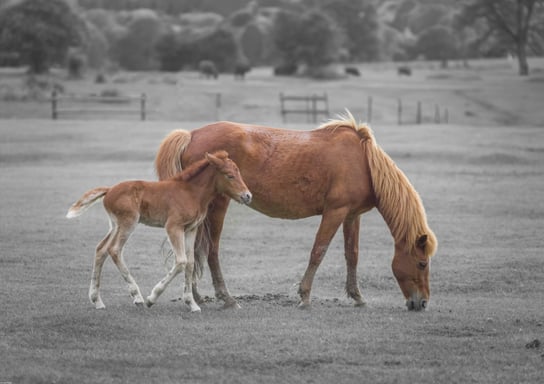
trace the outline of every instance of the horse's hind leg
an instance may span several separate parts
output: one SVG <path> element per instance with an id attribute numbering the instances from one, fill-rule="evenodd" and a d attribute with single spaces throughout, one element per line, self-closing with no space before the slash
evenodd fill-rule
<path id="1" fill-rule="evenodd" d="M 359 238 L 360 216 L 346 219 L 343 224 L 344 240 L 345 256 L 347 269 L 346 292 L 348 296 L 355 300 L 355 306 L 361 306 L 365 305 L 364 299 L 360 292 L 357 282 L 357 268 L 358 260 Z"/>
<path id="2" fill-rule="evenodd" d="M 126 242 L 137 225 L 137 219 L 128 223 L 118 223 L 108 247 L 108 253 L 109 253 L 122 276 L 129 286 L 129 291 L 135 305 L 143 305 L 144 301 L 139 288 L 136 282 L 124 261 L 123 254 L 123 248 Z"/>
<path id="3" fill-rule="evenodd" d="M 107 249 L 113 230 L 110 222 L 110 230 L 101 242 L 97 245 L 96 249 L 95 258 L 93 266 L 93 269 L 89 291 L 89 297 L 90 301 L 94 304 L 96 309 L 104 309 L 105 306 L 100 296 L 99 290 L 100 286 L 101 273 L 104 262 L 108 255 Z"/>
<path id="4" fill-rule="evenodd" d="M 161 281 L 155 285 L 150 294 L 146 300 L 146 306 L 151 307 L 156 301 L 173 279 L 183 270 L 187 263 L 187 257 L 185 253 L 185 245 L 184 232 L 183 228 L 174 225 L 170 225 L 167 223 L 165 227 L 172 248 L 175 256 L 175 261 L 173 267 Z"/>
<path id="5" fill-rule="evenodd" d="M 210 241 L 208 256 L 208 264 L 212 278 L 212 282 L 215 289 L 215 297 L 225 302 L 224 308 L 233 308 L 238 309 L 240 307 L 236 300 L 229 293 L 222 275 L 219 259 L 219 243 L 225 217 L 229 202 L 229 198 L 222 196 L 217 196 L 210 206 L 207 215 L 209 233 L 208 234 Z"/>

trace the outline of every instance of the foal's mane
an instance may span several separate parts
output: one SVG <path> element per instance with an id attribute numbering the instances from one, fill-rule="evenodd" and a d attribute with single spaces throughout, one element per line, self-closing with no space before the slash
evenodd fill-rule
<path id="1" fill-rule="evenodd" d="M 205 157 L 188 166 L 188 167 L 184 169 L 175 176 L 174 177 L 175 179 L 185 181 L 189 181 L 198 175 L 208 167 L 210 163 L 206 157 Z M 228 152 L 221 150 L 213 153 L 214 156 L 219 158 L 224 159 L 228 158 Z"/>
<path id="2" fill-rule="evenodd" d="M 346 115 L 330 121 L 318 128 L 333 130 L 342 127 L 353 128 L 361 139 L 361 145 L 365 147 L 369 163 L 373 187 L 377 202 L 377 207 L 390 229 L 395 241 L 404 241 L 408 248 L 414 248 L 419 237 L 426 234 L 427 238 L 425 249 L 426 256 L 430 257 L 436 252 L 437 242 L 435 235 L 428 225 L 425 210 L 419 195 L 403 172 L 397 166 L 394 162 L 376 142 L 371 128 L 363 123 L 358 123 L 350 112 L 346 110 Z"/>

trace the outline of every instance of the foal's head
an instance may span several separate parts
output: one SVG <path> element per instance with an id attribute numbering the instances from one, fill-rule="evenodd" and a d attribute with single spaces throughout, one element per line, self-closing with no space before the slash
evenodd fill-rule
<path id="1" fill-rule="evenodd" d="M 217 180 L 216 187 L 218 191 L 227 195 L 238 202 L 244 204 L 250 204 L 252 199 L 252 195 L 242 178 L 239 170 L 235 162 L 228 158 L 228 153 L 224 151 L 220 151 L 213 154 L 206 153 L 206 158 L 211 166 L 220 174 Z"/>

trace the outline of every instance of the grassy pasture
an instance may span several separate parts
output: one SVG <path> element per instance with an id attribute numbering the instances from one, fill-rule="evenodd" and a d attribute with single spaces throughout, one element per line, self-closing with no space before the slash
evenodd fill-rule
<path id="1" fill-rule="evenodd" d="M 408 175 L 424 199 L 431 224 L 440 240 L 439 252 L 432 264 L 432 293 L 430 309 L 423 313 L 408 313 L 390 269 L 393 242 L 380 216 L 374 211 L 362 217 L 360 283 L 368 302 L 367 308 L 353 308 L 343 293 L 345 274 L 340 235 L 336 237 L 315 279 L 312 311 L 296 310 L 296 284 L 304 271 L 318 218 L 295 221 L 271 219 L 238 205 L 231 206 L 222 243 L 223 270 L 231 292 L 239 297 L 243 310 L 225 311 L 212 299 L 198 315 L 189 314 L 180 300 L 182 281 L 175 282 L 151 310 L 133 307 L 124 283 L 110 261 L 105 266 L 102 291 L 107 310 L 95 311 L 86 298 L 94 247 L 107 230 L 107 221 L 101 207 L 95 207 L 82 218 L 70 221 L 63 218 L 68 207 L 85 189 L 129 178 L 153 178 L 152 159 L 161 138 L 177 123 L 90 122 L 29 120 L 0 122 L 1 230 L 0 287 L 3 306 L 0 317 L 0 380 L 16 383 L 51 382 L 111 383 L 132 382 L 313 382 L 317 383 L 402 382 L 541 382 L 544 366 L 543 347 L 528 348 L 534 340 L 544 341 L 544 271 L 542 263 L 544 204 L 539 192 L 543 187 L 544 134 L 541 128 L 522 127 L 406 126 L 375 126 L 377 139 Z M 145 295 L 166 272 L 158 249 L 163 238 L 162 230 L 139 227 L 126 248 L 127 262 Z M 201 285 L 204 294 L 214 296 L 207 271 Z M 201 123 L 186 123 L 184 127 L 197 127 Z M 311 128 L 294 124 L 297 129 Z"/>
<path id="2" fill-rule="evenodd" d="M 0 382 L 115 383 L 136 382 L 241 383 L 267 382 L 312 383 L 410 383 L 414 382 L 541 383 L 544 367 L 544 341 L 544 281 L 542 224 L 544 217 L 544 133 L 541 101 L 544 89 L 541 72 L 522 80 L 508 67 L 486 65 L 469 71 L 420 69 L 410 78 L 398 78 L 393 67 L 367 66 L 361 79 L 316 82 L 300 79 L 273 80 L 265 70 L 254 70 L 243 84 L 223 75 L 217 82 L 198 79 L 195 73 L 169 77 L 131 74 L 105 87 L 150 94 L 151 121 L 50 120 L 48 103 L 1 102 L 0 112 L 0 288 L 3 305 L 0 315 Z M 378 141 L 409 177 L 425 202 L 430 224 L 439 238 L 439 250 L 432 262 L 430 307 L 425 313 L 409 313 L 390 269 L 393 246 L 388 230 L 376 210 L 362 216 L 359 282 L 369 305 L 355 309 L 343 293 L 345 274 L 341 235 L 337 234 L 318 272 L 313 287 L 313 308 L 309 311 L 296 310 L 296 286 L 305 270 L 319 218 L 291 221 L 272 219 L 233 203 L 229 211 L 221 244 L 223 273 L 231 293 L 238 297 L 243 309 L 227 312 L 212 298 L 198 315 L 190 314 L 180 300 L 183 280 L 176 280 L 151 310 L 133 307 L 125 284 L 111 262 L 106 262 L 101 293 L 107 310 L 95 311 L 87 298 L 94 247 L 107 231 L 107 221 L 100 205 L 74 221 L 63 218 L 70 204 L 87 189 L 133 178 L 154 179 L 152 162 L 160 140 L 173 128 L 195 128 L 216 118 L 269 123 L 280 127 L 278 92 L 295 94 L 329 92 L 331 114 L 347 107 L 364 120 L 367 94 L 374 95 L 373 127 Z M 126 247 L 127 262 L 145 296 L 166 271 L 160 251 L 163 230 L 139 227 Z M 448 105 L 452 124 L 396 125 L 396 97 Z M 101 91 L 87 80 L 67 83 L 68 91 Z M 200 284 L 203 295 L 214 297 L 208 270 Z M 300 117 L 286 126 L 296 129 L 312 129 Z M 222 95 L 221 109 L 214 111 L 214 95 L 218 90 Z M 18 81 L 17 77 L 1 78 L 3 85 Z"/>

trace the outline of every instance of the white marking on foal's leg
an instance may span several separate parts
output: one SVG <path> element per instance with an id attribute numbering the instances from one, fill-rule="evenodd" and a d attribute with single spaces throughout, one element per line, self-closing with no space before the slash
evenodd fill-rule
<path id="1" fill-rule="evenodd" d="M 184 290 L 183 299 L 186 304 L 190 306 L 191 312 L 198 312 L 202 311 L 194 299 L 192 287 L 194 267 L 194 248 L 197 230 L 192 230 L 194 231 L 187 232 L 186 238 L 187 260 L 187 264 L 185 272 L 185 283 Z"/>

